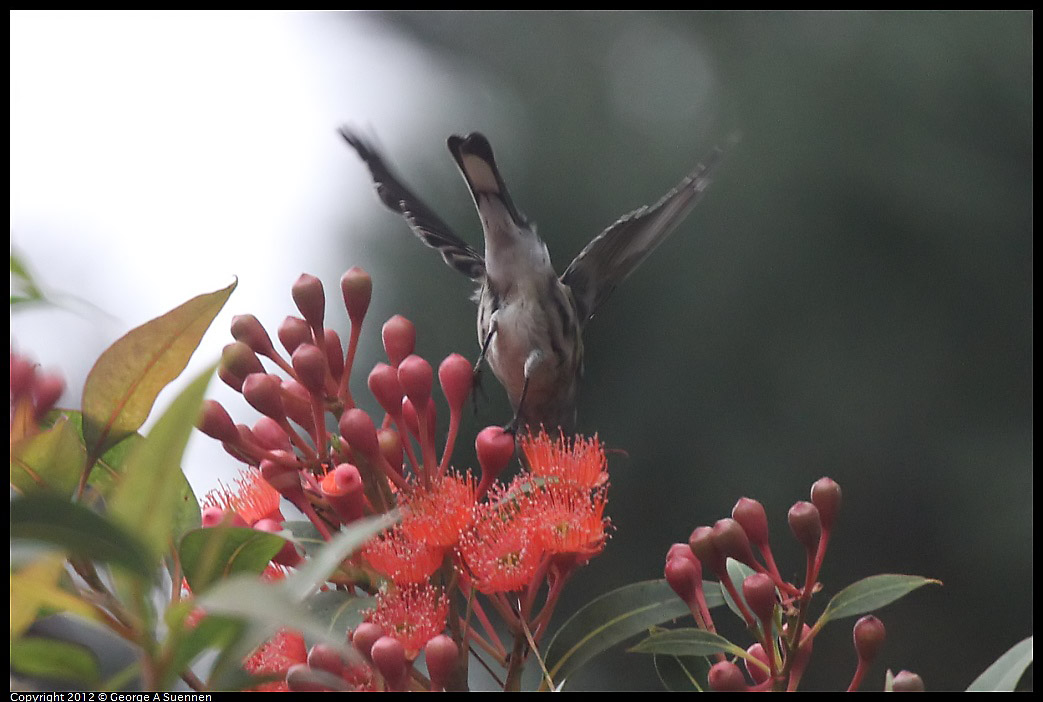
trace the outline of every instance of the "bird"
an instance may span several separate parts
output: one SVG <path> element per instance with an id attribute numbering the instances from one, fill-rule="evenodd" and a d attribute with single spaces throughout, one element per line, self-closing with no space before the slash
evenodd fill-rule
<path id="1" fill-rule="evenodd" d="M 339 132 L 368 168 L 382 204 L 403 217 L 411 230 L 423 243 L 439 252 L 446 264 L 476 283 L 477 327 L 480 352 L 475 368 L 476 381 L 484 359 L 505 389 L 515 414 L 505 428 L 511 431 L 559 430 L 566 435 L 573 431 L 584 355 L 583 331 L 607 298 L 681 223 L 700 200 L 724 151 L 719 146 L 656 203 L 628 212 L 591 240 L 560 275 L 554 269 L 546 245 L 532 225 L 515 206 L 496 163 L 489 140 L 480 133 L 449 137 L 446 144 L 469 189 L 484 232 L 484 254 L 458 236 L 394 174 L 377 148 L 350 128 L 342 127 Z"/>

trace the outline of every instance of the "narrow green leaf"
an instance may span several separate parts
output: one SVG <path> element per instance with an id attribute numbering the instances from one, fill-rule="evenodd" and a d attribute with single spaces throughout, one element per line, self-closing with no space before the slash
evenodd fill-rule
<path id="1" fill-rule="evenodd" d="M 162 554 L 172 545 L 179 515 L 184 512 L 188 500 L 195 500 L 180 468 L 180 460 L 199 414 L 206 388 L 214 370 L 212 366 L 198 376 L 173 402 L 156 423 L 146 440 L 138 443 L 124 461 L 125 473 L 109 502 L 109 510 L 114 519 L 132 529 L 155 554 Z"/>
<path id="2" fill-rule="evenodd" d="M 235 282 L 225 289 L 195 297 L 175 309 L 132 330 L 103 352 L 88 375 L 83 392 L 84 435 L 90 456 L 99 456 L 107 449 L 142 426 L 160 391 L 183 371 L 205 332 L 236 286 Z"/>
<path id="3" fill-rule="evenodd" d="M 648 653 L 681 656 L 706 656 L 721 652 L 743 655 L 743 649 L 717 634 L 705 630 L 693 628 L 663 630 L 651 635 L 627 651 L 634 653 Z"/>
<path id="4" fill-rule="evenodd" d="M 215 582 L 235 574 L 244 573 L 260 574 L 287 542 L 278 535 L 248 528 L 234 527 L 214 527 L 197 529 L 189 532 L 182 538 L 179 548 L 180 559 L 184 574 L 193 592 L 198 595 Z"/>
<path id="5" fill-rule="evenodd" d="M 10 664 L 12 669 L 24 675 L 54 680 L 68 681 L 78 683 L 87 688 L 95 687 L 100 679 L 100 672 L 98 662 L 92 651 L 85 646 L 70 642 L 38 636 L 25 636 L 10 642 Z"/>
<path id="6" fill-rule="evenodd" d="M 1030 636 L 1012 647 L 975 679 L 967 689 L 967 692 L 1013 692 L 1028 666 L 1033 663 L 1033 636 Z"/>
<path id="7" fill-rule="evenodd" d="M 289 591 L 295 593 L 296 600 L 300 602 L 328 579 L 329 575 L 335 571 L 344 559 L 348 557 L 373 536 L 397 522 L 400 517 L 395 513 L 389 513 L 357 521 L 341 529 L 327 545 L 309 558 L 306 565 L 289 576 L 284 583 Z"/>
<path id="8" fill-rule="evenodd" d="M 151 578 L 158 563 L 136 535 L 85 507 L 47 493 L 36 493 L 10 502 L 11 537 L 51 543 L 79 556 L 120 566 L 143 578 Z"/>
<path id="9" fill-rule="evenodd" d="M 284 529 L 289 530 L 293 537 L 294 542 L 304 549 L 306 556 L 310 557 L 316 553 L 324 547 L 326 543 L 322 536 L 311 522 L 307 520 L 288 520 L 282 523 Z"/>
<path id="10" fill-rule="evenodd" d="M 186 619 L 199 607 L 194 599 L 184 600 L 166 610 L 165 619 L 173 634 L 167 639 L 172 651 L 169 655 L 170 664 L 166 668 L 171 678 L 192 664 L 197 657 L 208 649 L 221 650 L 233 646 L 236 640 L 243 632 L 244 626 L 241 621 L 213 615 L 208 615 L 198 619 L 191 627 L 186 626 Z M 159 688 L 170 688 L 171 680 L 160 680 Z"/>
<path id="11" fill-rule="evenodd" d="M 697 656 L 679 656 L 663 654 L 654 654 L 653 659 L 657 675 L 666 690 L 672 692 L 703 692 L 703 683 L 706 681 L 711 662 L 705 657 Z"/>
<path id="12" fill-rule="evenodd" d="M 555 634 L 546 650 L 545 661 L 554 681 L 565 681 L 579 667 L 605 650 L 651 627 L 689 614 L 689 610 L 664 580 L 651 580 L 628 585 L 596 598 L 576 612 Z M 717 583 L 704 582 L 708 605 L 714 607 L 724 603 Z"/>
<path id="13" fill-rule="evenodd" d="M 110 498 L 124 477 L 127 457 L 139 448 L 139 444 L 145 441 L 145 437 L 137 433 L 133 433 L 106 451 L 95 464 L 88 483 L 91 490 L 84 499 L 88 504 L 100 497 L 106 499 Z M 200 525 L 201 521 L 199 504 L 191 487 L 180 468 L 175 492 L 181 497 L 175 518 L 172 533 L 175 538 Z M 82 456 L 86 454 L 86 445 L 82 437 L 82 413 L 71 410 L 62 410 L 48 415 L 44 422 L 56 422 L 66 419 L 76 435 Z"/>
<path id="14" fill-rule="evenodd" d="M 744 579 L 755 572 L 752 568 L 736 560 L 729 557 L 726 562 L 726 567 L 729 579 L 742 599 L 744 605 L 748 607 L 742 590 Z M 727 589 L 722 587 L 721 589 L 726 604 L 731 611 L 739 618 L 744 621 L 742 614 L 738 606 L 734 601 Z"/>
<path id="15" fill-rule="evenodd" d="M 97 613 L 87 602 L 61 589 L 59 582 L 64 572 L 66 559 L 63 554 L 51 553 L 42 556 L 20 568 L 10 575 L 10 635 L 12 639 L 24 633 L 36 618 L 38 612 L 43 608 L 74 613 L 88 619 L 97 619 Z"/>
<path id="16" fill-rule="evenodd" d="M 223 580 L 216 584 L 195 600 L 208 614 L 239 619 L 250 625 L 250 631 L 241 643 L 241 659 L 281 628 L 287 627 L 300 632 L 304 635 L 336 647 L 345 655 L 353 659 L 358 655 L 347 643 L 344 636 L 332 633 L 303 606 L 291 589 L 287 587 L 287 581 L 264 582 L 255 577 L 242 575 Z"/>
<path id="17" fill-rule="evenodd" d="M 305 599 L 304 605 L 316 620 L 327 623 L 328 630 L 335 635 L 344 638 L 348 631 L 358 626 L 363 620 L 365 611 L 375 606 L 375 601 L 373 597 L 355 595 L 341 590 L 319 591 Z"/>
<path id="18" fill-rule="evenodd" d="M 10 452 L 10 484 L 15 490 L 23 495 L 42 490 L 46 490 L 63 497 L 70 497 L 75 489 L 85 464 L 85 454 L 76 429 L 67 418 L 62 417 L 50 429 L 23 440 L 12 446 Z"/>
<path id="19" fill-rule="evenodd" d="M 941 584 L 940 581 L 917 576 L 896 574 L 882 574 L 865 578 L 850 585 L 839 592 L 833 597 L 816 624 L 819 628 L 828 621 L 857 615 L 874 611 L 927 584 Z"/>
<path id="20" fill-rule="evenodd" d="M 20 257 L 11 251 L 10 258 L 10 269 L 11 283 L 17 291 L 11 295 L 11 307 L 20 304 L 38 302 L 48 302 L 29 270 Z"/>

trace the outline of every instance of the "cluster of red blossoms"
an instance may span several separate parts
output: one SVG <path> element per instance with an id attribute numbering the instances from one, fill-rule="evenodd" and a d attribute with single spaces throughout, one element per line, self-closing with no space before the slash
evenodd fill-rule
<path id="1" fill-rule="evenodd" d="M 436 445 L 436 409 L 432 394 L 435 372 L 428 362 L 414 354 L 415 330 L 411 322 L 397 315 L 383 325 L 382 338 L 388 362 L 377 364 L 368 375 L 368 387 L 385 413 L 379 424 L 355 404 L 348 384 L 372 290 L 371 278 L 356 267 L 341 277 L 341 294 L 352 326 L 346 350 L 336 332 L 324 326 L 325 296 L 319 279 L 303 274 L 291 290 L 302 317 L 287 317 L 276 334 L 289 357 L 283 357 L 255 316 L 237 316 L 231 324 L 235 342 L 225 348 L 218 376 L 264 416 L 251 425 L 235 424 L 220 403 L 207 401 L 199 427 L 250 468 L 237 479 L 237 488 L 214 491 L 203 499 L 204 526 L 230 523 L 275 532 L 282 531 L 281 497 L 305 515 L 324 540 L 361 517 L 399 510 L 401 523 L 370 541 L 326 586 L 371 593 L 374 606 L 349 638 L 363 661 L 347 661 L 331 648 L 317 644 L 308 654 L 298 633 L 285 630 L 256 652 L 245 666 L 253 672 L 286 675 L 264 689 L 456 689 L 465 687 L 467 651 L 475 646 L 505 667 L 508 683 L 517 677 L 530 647 L 543 635 L 563 585 L 573 571 L 603 549 L 609 524 L 604 515 L 607 488 L 606 455 L 598 439 L 550 437 L 544 431 L 517 437 L 524 469 L 507 484 L 497 481 L 516 454 L 516 436 L 497 427 L 484 428 L 475 440 L 481 478 L 455 470 L 450 464 L 463 410 L 474 381 L 471 363 L 455 353 L 438 365 L 437 376 L 450 411 L 445 444 Z M 514 651 L 508 652 L 477 592 L 515 637 Z M 298 567 L 303 557 L 290 543 L 272 561 L 284 567 Z M 412 664 L 423 650 L 427 665 L 426 679 Z M 327 430 L 327 414 L 335 417 L 337 432 Z M 267 373 L 261 358 L 286 375 Z"/>
<path id="2" fill-rule="evenodd" d="M 30 358 L 17 353 L 11 348 L 10 355 L 10 434 L 12 443 L 23 438 L 34 435 L 41 430 L 41 422 L 46 414 L 53 408 L 65 389 L 65 383 L 61 376 L 52 372 L 42 372 Z"/>
<path id="3" fill-rule="evenodd" d="M 747 675 L 721 652 L 709 672 L 708 683 L 715 691 L 739 691 L 796 690 L 809 662 L 819 626 L 812 627 L 805 623 L 811 598 L 819 588 L 817 581 L 841 502 L 841 487 L 828 477 L 813 483 L 810 502 L 800 500 L 789 509 L 788 522 L 792 533 L 806 551 L 805 583 L 801 588 L 782 579 L 771 550 L 766 512 L 759 501 L 744 497 L 737 501 L 730 518 L 718 520 L 713 527 L 702 525 L 693 531 L 688 542 L 675 544 L 668 550 L 664 574 L 668 583 L 689 608 L 699 628 L 717 633 L 704 593 L 702 575 L 704 567 L 715 574 L 757 641 L 747 649 L 743 658 Z M 885 639 L 884 623 L 870 614 L 859 619 L 853 629 L 854 645 L 859 660 L 848 691 L 858 691 L 870 663 L 875 659 Z M 893 678 L 894 691 L 923 690 L 923 683 L 916 674 L 904 670 Z M 744 565 L 751 573 L 741 580 L 741 595 L 727 567 L 728 558 Z M 763 563 L 754 556 L 753 546 L 760 552 Z"/>

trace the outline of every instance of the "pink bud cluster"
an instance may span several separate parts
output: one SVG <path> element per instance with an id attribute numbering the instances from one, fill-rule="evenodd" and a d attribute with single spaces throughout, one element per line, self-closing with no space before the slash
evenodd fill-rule
<path id="1" fill-rule="evenodd" d="M 605 449 L 597 439 L 550 437 L 544 432 L 520 440 L 525 468 L 508 486 L 497 482 L 517 454 L 515 435 L 497 426 L 480 431 L 475 441 L 481 480 L 453 469 L 451 459 L 473 382 L 473 365 L 462 356 L 452 353 L 436 367 L 415 353 L 417 331 L 402 315 L 390 318 L 380 330 L 387 361 L 376 364 L 367 376 L 367 388 L 384 413 L 378 422 L 356 405 L 349 382 L 373 286 L 368 274 L 354 267 L 341 278 L 341 293 L 351 326 L 346 350 L 336 332 L 325 326 L 325 294 L 319 280 L 302 274 L 291 291 L 300 316 L 287 317 L 276 332 L 281 352 L 254 315 L 236 316 L 231 324 L 235 342 L 225 347 L 218 376 L 262 415 L 253 425 L 237 424 L 219 402 L 206 401 L 198 427 L 248 467 L 234 492 L 224 487 L 204 499 L 204 526 L 231 524 L 282 534 L 281 498 L 295 506 L 327 541 L 343 525 L 396 509 L 402 522 L 367 542 L 328 583 L 329 587 L 372 593 L 375 604 L 349 638 L 361 659 L 345 660 L 333 649 L 315 646 L 303 661 L 293 640 L 293 655 L 264 670 L 284 675 L 287 690 L 376 690 L 457 689 L 466 684 L 461 657 L 467 646 L 479 645 L 515 679 L 527 654 L 511 656 L 476 595 L 483 595 L 518 640 L 544 635 L 563 585 L 573 571 L 604 549 L 609 521 L 603 515 L 607 490 Z M 449 409 L 448 427 L 444 443 L 436 433 L 436 382 Z M 454 593 L 485 634 L 452 619 L 449 606 Z M 304 557 L 290 542 L 272 561 L 284 567 L 298 567 Z M 427 666 L 426 679 L 413 665 L 423 651 Z"/>
<path id="2" fill-rule="evenodd" d="M 435 443 L 435 405 L 432 394 L 434 372 L 427 360 L 413 354 L 416 338 L 414 326 L 402 316 L 393 317 L 383 326 L 382 337 L 389 363 L 379 363 L 369 375 L 368 386 L 387 415 L 379 425 L 355 404 L 349 384 L 363 324 L 372 294 L 372 281 L 365 271 L 353 267 L 340 279 L 341 294 L 351 325 L 346 350 L 337 332 L 325 325 L 325 295 L 321 282 L 314 276 L 303 274 L 292 287 L 292 296 L 301 316 L 288 316 L 277 331 L 282 353 L 254 315 L 235 316 L 230 327 L 235 341 L 224 348 L 218 376 L 263 416 L 251 426 L 236 423 L 218 401 L 207 401 L 198 427 L 221 443 L 231 455 L 259 471 L 265 481 L 302 512 L 327 540 L 332 531 L 365 515 L 386 512 L 393 504 L 393 492 L 409 490 L 411 475 L 426 485 L 447 471 L 472 380 L 471 363 L 456 353 L 444 359 L 437 374 L 450 410 L 450 432 L 439 456 Z M 334 414 L 338 431 L 331 434 L 327 429 L 326 414 Z"/>
<path id="3" fill-rule="evenodd" d="M 29 358 L 10 349 L 10 432 L 12 442 L 39 433 L 44 416 L 54 407 L 64 391 L 65 385 L 63 378 L 56 373 L 40 371 L 38 365 Z"/>
<path id="4" fill-rule="evenodd" d="M 806 559 L 805 578 L 802 587 L 783 580 L 770 546 L 767 516 L 762 503 L 744 496 L 735 504 L 730 518 L 718 520 L 713 526 L 700 526 L 693 531 L 687 544 L 675 544 L 668 552 L 664 574 L 668 583 L 688 606 L 700 627 L 712 632 L 715 626 L 704 596 L 702 574 L 704 569 L 715 575 L 740 612 L 748 629 L 755 634 L 756 642 L 748 648 L 744 657 L 745 673 L 722 653 L 708 675 L 710 687 L 720 691 L 785 689 L 795 690 L 810 658 L 815 631 L 805 623 L 807 607 L 815 590 L 829 539 L 841 502 L 840 485 L 828 478 L 822 478 L 812 486 L 810 502 L 798 502 L 789 509 L 788 520 L 793 537 L 804 547 Z M 738 587 L 728 573 L 728 558 L 736 561 L 752 571 Z"/>

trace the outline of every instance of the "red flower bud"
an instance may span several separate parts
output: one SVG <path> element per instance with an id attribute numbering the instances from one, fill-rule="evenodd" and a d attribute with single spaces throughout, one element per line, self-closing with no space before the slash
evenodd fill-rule
<path id="1" fill-rule="evenodd" d="M 320 643 L 316 643 L 311 649 L 308 654 L 307 663 L 311 668 L 325 671 L 334 675 L 340 676 L 344 670 L 347 663 L 336 648 L 328 644 Z"/>
<path id="2" fill-rule="evenodd" d="M 480 499 L 484 495 L 507 466 L 513 457 L 515 450 L 515 439 L 514 435 L 497 426 L 490 426 L 482 430 L 476 438 L 475 444 L 478 461 L 481 467 L 482 477 L 476 493 L 476 499 Z"/>
<path id="3" fill-rule="evenodd" d="M 353 326 L 357 326 L 361 324 L 368 309 L 371 300 L 373 284 L 370 275 L 360 267 L 353 267 L 343 274 L 340 280 L 341 290 L 346 310 Z"/>
<path id="4" fill-rule="evenodd" d="M 400 690 L 404 688 L 407 680 L 407 668 L 404 645 L 399 641 L 389 636 L 382 636 L 372 646 L 370 653 L 374 666 L 384 678 L 389 689 Z"/>
<path id="5" fill-rule="evenodd" d="M 339 336 L 335 330 L 328 328 L 324 330 L 325 344 L 328 366 L 332 377 L 339 380 L 344 370 L 344 353 Z"/>
<path id="6" fill-rule="evenodd" d="M 738 500 L 732 511 L 732 516 L 743 528 L 749 540 L 759 548 L 763 548 L 768 542 L 768 526 L 766 514 L 763 505 L 755 499 L 743 497 Z"/>
<path id="7" fill-rule="evenodd" d="M 375 398 L 387 414 L 396 417 L 401 413 L 402 399 L 405 395 L 399 382 L 397 371 L 393 367 L 383 363 L 378 363 L 368 375 L 368 387 Z"/>
<path id="8" fill-rule="evenodd" d="M 324 393 L 327 365 L 327 359 L 321 350 L 313 344 L 301 344 L 292 354 L 292 363 L 300 383 L 311 393 L 321 397 Z"/>
<path id="9" fill-rule="evenodd" d="M 313 330 L 321 329 L 323 324 L 325 301 L 324 293 L 321 281 L 315 276 L 308 274 L 301 274 L 291 288 L 291 294 L 296 305 L 304 318 L 309 324 Z"/>
<path id="10" fill-rule="evenodd" d="M 769 671 L 764 669 L 748 660 L 743 659 L 747 671 L 755 684 L 760 684 L 765 682 L 769 676 Z M 764 663 L 766 666 L 770 664 L 768 657 L 763 647 L 760 643 L 756 643 L 747 648 L 747 653 L 752 657 Z"/>
<path id="11" fill-rule="evenodd" d="M 776 602 L 776 593 L 774 584 L 770 576 L 762 573 L 755 573 L 745 578 L 742 585 L 743 595 L 751 610 L 765 626 L 766 630 L 770 632 L 770 624 L 773 618 L 774 609 Z"/>
<path id="12" fill-rule="evenodd" d="M 197 428 L 205 434 L 217 440 L 234 444 L 239 442 L 239 433 L 233 421 L 223 406 L 217 401 L 208 399 L 204 402 Z"/>
<path id="13" fill-rule="evenodd" d="M 444 689 L 456 668 L 459 658 L 459 646 L 448 636 L 441 634 L 431 639 L 425 646 L 425 655 L 432 691 Z"/>
<path id="14" fill-rule="evenodd" d="M 274 420 L 269 417 L 262 416 L 255 423 L 252 429 L 252 434 L 258 444 L 267 449 L 272 450 L 277 450 L 292 451 L 290 440 L 285 430 Z"/>
<path id="15" fill-rule="evenodd" d="M 377 433 L 380 452 L 389 465 L 401 474 L 403 462 L 403 447 L 400 435 L 393 428 L 381 428 Z"/>
<path id="16" fill-rule="evenodd" d="M 320 670 L 315 670 L 303 663 L 299 663 L 290 667 L 286 674 L 286 684 L 290 691 L 299 692 L 315 692 L 348 691 L 348 687 L 344 680 Z"/>
<path id="17" fill-rule="evenodd" d="M 924 692 L 925 688 L 924 683 L 920 676 L 910 671 L 903 670 L 894 676 L 891 689 L 895 692 Z"/>
<path id="18" fill-rule="evenodd" d="M 854 646 L 860 659 L 867 662 L 872 662 L 877 656 L 886 639 L 886 631 L 882 621 L 872 615 L 866 615 L 859 619 L 853 627 Z"/>
<path id="19" fill-rule="evenodd" d="M 368 459 L 375 460 L 380 450 L 374 423 L 367 413 L 356 407 L 343 412 L 339 421 L 339 427 L 341 434 L 353 449 Z"/>
<path id="20" fill-rule="evenodd" d="M 263 373 L 252 373 L 245 378 L 243 385 L 243 395 L 249 404 L 263 414 L 279 421 L 285 419 L 286 413 L 280 391 L 281 383 L 279 377 Z"/>
<path id="21" fill-rule="evenodd" d="M 12 351 L 10 355 L 10 391 L 11 397 L 17 398 L 29 393 L 34 384 L 37 365 L 28 358 L 15 353 Z"/>
<path id="22" fill-rule="evenodd" d="M 444 359 L 439 367 L 438 374 L 441 387 L 449 405 L 451 414 L 461 412 L 464 405 L 472 388 L 473 376 L 473 371 L 471 363 L 461 355 L 454 353 Z"/>
<path id="23" fill-rule="evenodd" d="M 664 576 L 670 586 L 682 601 L 692 607 L 697 605 L 696 595 L 701 585 L 701 567 L 697 558 L 679 556 L 667 561 L 664 570 Z M 685 545 L 686 550 L 691 554 L 690 549 Z"/>
<path id="24" fill-rule="evenodd" d="M 235 378 L 244 379 L 251 374 L 264 372 L 263 366 L 253 351 L 245 344 L 238 341 L 223 347 L 220 367 L 225 369 Z"/>
<path id="25" fill-rule="evenodd" d="M 257 318 L 252 314 L 233 316 L 231 324 L 231 334 L 234 339 L 245 344 L 257 354 L 269 357 L 274 357 L 276 353 L 269 335 Z"/>
<path id="26" fill-rule="evenodd" d="M 717 521 L 713 527 L 712 538 L 717 551 L 725 557 L 730 557 L 753 568 L 757 565 L 753 555 L 747 535 L 736 519 L 726 518 Z"/>
<path id="27" fill-rule="evenodd" d="M 65 387 L 64 379 L 59 375 L 55 373 L 44 372 L 37 375 L 33 387 L 33 398 L 35 406 L 35 417 L 38 421 L 51 410 L 64 391 Z"/>
<path id="28" fill-rule="evenodd" d="M 397 367 L 399 363 L 413 352 L 415 348 L 416 333 L 414 325 L 407 319 L 399 314 L 386 321 L 382 329 L 382 340 L 391 366 Z"/>
<path id="29" fill-rule="evenodd" d="M 811 490 L 811 502 L 815 505 L 819 512 L 823 528 L 827 530 L 832 528 L 841 505 L 841 490 L 839 484 L 827 477 L 823 477 L 814 483 Z"/>
<path id="30" fill-rule="evenodd" d="M 712 537 L 713 529 L 707 525 L 695 528 L 690 536 L 689 541 L 690 550 L 703 565 L 720 577 L 727 577 L 725 565 L 725 557 L 717 550 Z"/>
<path id="31" fill-rule="evenodd" d="M 363 481 L 357 467 L 347 463 L 339 465 L 325 476 L 321 482 L 321 492 L 338 516 L 346 524 L 363 517 L 365 501 Z"/>
<path id="32" fill-rule="evenodd" d="M 288 353 L 292 353 L 303 343 L 312 343 L 313 339 L 312 332 L 306 321 L 297 317 L 287 316 L 278 329 L 277 334 L 280 341 Z"/>
<path id="33" fill-rule="evenodd" d="M 746 680 L 738 666 L 728 661 L 721 661 L 712 666 L 708 674 L 708 683 L 710 688 L 719 692 L 731 692 L 748 691 Z"/>
<path id="34" fill-rule="evenodd" d="M 384 635 L 380 626 L 372 622 L 361 622 L 351 635 L 351 641 L 356 650 L 367 660 L 371 660 L 371 650 L 374 643 Z"/>
<path id="35" fill-rule="evenodd" d="M 802 501 L 794 504 L 789 510 L 788 519 L 791 530 L 799 543 L 803 545 L 808 552 L 812 553 L 817 547 L 821 537 L 822 525 L 818 510 L 812 503 Z"/>
<path id="36" fill-rule="evenodd" d="M 405 394 L 410 399 L 415 409 L 425 409 L 430 398 L 433 379 L 433 372 L 429 363 L 421 357 L 414 355 L 410 355 L 401 361 L 398 367 L 398 376 L 399 382 Z"/>

